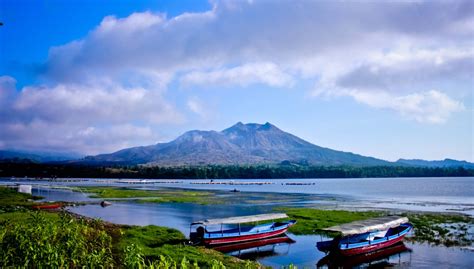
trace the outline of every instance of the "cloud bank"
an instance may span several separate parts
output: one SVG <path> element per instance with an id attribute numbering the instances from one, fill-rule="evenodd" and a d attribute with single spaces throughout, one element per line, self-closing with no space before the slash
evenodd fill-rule
<path id="1" fill-rule="evenodd" d="M 465 109 L 464 101 L 472 94 L 474 59 L 474 17 L 472 1 L 354 2 L 324 1 L 217 1 L 209 11 L 200 13 L 185 13 L 169 19 L 166 14 L 150 12 L 134 13 L 124 18 L 108 16 L 85 37 L 51 49 L 43 68 L 44 85 L 32 85 L 17 91 L 11 91 L 13 78 L 6 76 L 0 78 L 2 113 L 2 137 L 0 146 L 7 147 L 21 143 L 19 138 L 34 132 L 37 138 L 30 138 L 31 144 L 47 141 L 51 147 L 64 147 L 75 144 L 74 149 L 88 152 L 99 143 L 98 151 L 117 149 L 126 144 L 151 142 L 156 134 L 149 126 L 182 122 L 186 120 L 179 108 L 166 98 L 172 82 L 183 88 L 225 86 L 247 87 L 260 84 L 278 88 L 292 88 L 300 79 L 314 82 L 311 96 L 351 97 L 356 102 L 378 109 L 392 110 L 406 118 L 425 124 L 441 124 L 449 120 L 454 113 Z M 202 104 L 191 97 L 186 104 L 188 110 L 205 116 Z"/>

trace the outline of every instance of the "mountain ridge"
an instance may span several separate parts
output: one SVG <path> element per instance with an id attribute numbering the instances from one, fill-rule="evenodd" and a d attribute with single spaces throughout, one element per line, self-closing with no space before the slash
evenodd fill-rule
<path id="1" fill-rule="evenodd" d="M 474 170 L 474 163 L 449 159 L 431 161 L 416 159 L 401 159 L 391 162 L 350 152 L 339 151 L 315 145 L 292 134 L 281 130 L 276 126 L 268 122 L 263 124 L 238 122 L 232 126 L 219 131 L 190 130 L 168 142 L 145 146 L 140 146 L 122 149 L 111 153 L 90 156 L 80 159 L 75 158 L 71 155 L 35 152 L 31 152 L 8 150 L 0 150 L 0 162 L 20 162 L 29 161 L 43 163 L 53 162 L 69 164 L 114 165 L 186 166 L 217 165 L 237 165 L 284 164 L 334 166 L 346 165 L 351 166 L 407 166 L 437 168 L 462 167 Z"/>
<path id="2" fill-rule="evenodd" d="M 173 166 L 180 165 L 195 165 L 218 164 L 224 165 L 263 164 L 278 164 L 285 161 L 299 164 L 322 165 L 355 165 L 359 166 L 370 165 L 390 165 L 390 162 L 349 152 L 338 151 L 318 146 L 289 133 L 283 131 L 274 125 L 268 122 L 264 124 L 238 122 L 232 126 L 221 131 L 208 131 L 194 130 L 186 132 L 174 140 L 166 143 L 159 143 L 154 145 L 124 149 L 113 153 L 85 157 L 84 162 L 116 162 L 140 164 Z"/>
<path id="3" fill-rule="evenodd" d="M 394 163 L 398 163 L 412 166 L 427 167 L 439 167 L 443 168 L 454 167 L 461 167 L 470 169 L 474 169 L 474 163 L 472 163 L 462 160 L 456 160 L 448 158 L 443 159 L 445 160 L 433 160 L 411 159 L 399 159 Z"/>

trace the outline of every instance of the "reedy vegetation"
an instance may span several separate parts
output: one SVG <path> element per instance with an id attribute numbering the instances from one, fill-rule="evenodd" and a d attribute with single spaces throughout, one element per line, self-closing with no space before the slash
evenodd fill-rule
<path id="1" fill-rule="evenodd" d="M 0 255 L 1 265 L 5 267 L 11 266 L 18 267 L 34 267 L 43 268 L 47 267 L 60 268 L 75 268 L 80 267 L 97 268 L 110 267 L 113 265 L 112 252 L 112 241 L 110 236 L 103 230 L 95 226 L 101 224 L 87 224 L 76 220 L 64 214 L 55 219 L 48 218 L 43 213 L 35 212 L 24 222 L 3 221 L 0 226 L 0 245 L 1 243 Z"/>

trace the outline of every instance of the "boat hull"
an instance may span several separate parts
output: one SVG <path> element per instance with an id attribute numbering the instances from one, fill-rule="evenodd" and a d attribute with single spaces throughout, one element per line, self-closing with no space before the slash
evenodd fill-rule
<path id="1" fill-rule="evenodd" d="M 228 244 L 244 242 L 264 239 L 278 236 L 283 234 L 287 231 L 289 227 L 273 231 L 262 233 L 247 235 L 235 236 L 231 237 L 211 238 L 205 238 L 204 240 L 204 244 L 209 246 L 213 245 L 217 245 Z"/>
<path id="2" fill-rule="evenodd" d="M 351 256 L 363 254 L 383 249 L 391 246 L 396 244 L 400 242 L 404 239 L 405 235 L 411 230 L 413 226 L 408 223 L 399 226 L 400 230 L 393 234 L 389 235 L 386 237 L 371 241 L 367 241 L 358 243 L 342 243 L 340 239 L 336 239 L 329 241 L 318 242 L 317 247 L 320 251 L 327 252 L 334 252 L 340 255 L 347 256 Z"/>
<path id="3" fill-rule="evenodd" d="M 62 204 L 60 203 L 55 203 L 53 204 L 44 204 L 36 205 L 32 206 L 33 209 L 37 209 L 48 210 L 57 209 L 61 208 Z"/>
<path id="4" fill-rule="evenodd" d="M 403 235 L 391 240 L 389 240 L 382 243 L 372 244 L 363 247 L 350 249 L 341 250 L 340 248 L 339 253 L 345 256 L 352 256 L 366 253 L 376 251 L 382 249 L 387 248 L 398 243 L 402 241 L 405 235 Z"/>

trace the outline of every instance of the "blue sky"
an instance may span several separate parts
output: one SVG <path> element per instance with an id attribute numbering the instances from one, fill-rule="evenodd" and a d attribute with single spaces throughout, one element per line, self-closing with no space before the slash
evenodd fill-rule
<path id="1" fill-rule="evenodd" d="M 318 145 L 389 160 L 405 158 L 442 159 L 446 157 L 474 161 L 473 145 L 474 23 L 473 3 L 469 1 L 401 2 L 263 1 L 14 1 L 0 0 L 0 20 L 5 24 L 0 29 L 0 148 L 41 151 L 76 152 L 87 154 L 110 152 L 126 147 L 169 141 L 189 129 L 222 130 L 237 122 L 268 122 Z"/>

